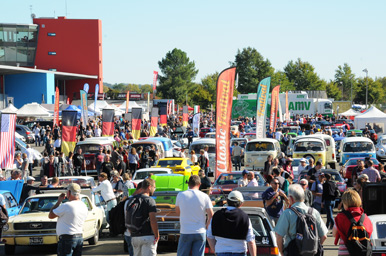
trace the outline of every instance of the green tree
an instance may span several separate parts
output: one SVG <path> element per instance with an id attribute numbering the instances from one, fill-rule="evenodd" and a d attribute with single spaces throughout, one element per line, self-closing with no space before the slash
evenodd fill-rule
<path id="1" fill-rule="evenodd" d="M 140 90 L 138 85 L 136 84 L 128 84 L 125 89 L 124 91 L 127 92 L 127 91 L 141 93 L 141 90 Z"/>
<path id="2" fill-rule="evenodd" d="M 366 86 L 368 82 L 368 104 L 375 104 L 382 103 L 384 100 L 385 93 L 382 82 L 379 80 L 375 80 L 375 82 L 372 78 L 368 77 L 369 78 L 360 78 L 357 80 L 356 89 L 355 87 L 356 95 L 354 99 L 354 102 L 358 104 L 365 104 L 366 102 Z"/>
<path id="3" fill-rule="evenodd" d="M 271 78 L 271 85 L 270 89 L 272 92 L 272 90 L 276 85 L 280 85 L 280 91 L 283 92 L 294 90 L 295 90 L 294 84 L 289 81 L 285 73 L 281 71 L 278 71 L 274 73 Z"/>
<path id="4" fill-rule="evenodd" d="M 292 61 L 292 60 L 284 67 L 284 71 L 288 79 L 294 86 L 296 90 L 325 90 L 326 83 L 322 81 L 314 70 L 314 67 L 310 63 L 301 61 L 299 57 L 296 62 Z"/>
<path id="5" fill-rule="evenodd" d="M 195 63 L 189 59 L 184 51 L 176 48 L 166 54 L 165 58 L 158 62 L 160 70 L 162 74 L 158 76 L 159 81 L 159 85 L 157 88 L 157 95 L 163 98 L 168 98 L 175 99 L 177 103 L 184 103 L 186 99 L 186 96 L 189 90 L 189 88 L 193 86 L 193 81 L 197 75 L 198 71 L 195 66 Z"/>
<path id="6" fill-rule="evenodd" d="M 343 89 L 342 100 L 350 100 L 351 102 L 351 88 L 355 88 L 357 82 L 355 76 L 352 72 L 351 67 L 346 63 L 345 62 L 343 66 L 338 65 L 338 69 L 335 70 L 335 78 L 334 82 L 338 88 Z"/>
<path id="7" fill-rule="evenodd" d="M 206 90 L 209 92 L 210 98 L 207 100 L 209 100 L 209 104 L 213 104 L 216 102 L 217 90 L 217 81 L 219 74 L 220 73 L 216 72 L 212 74 L 210 74 L 201 79 L 201 85 L 204 87 L 202 88 Z"/>
<path id="8" fill-rule="evenodd" d="M 336 100 L 340 100 L 342 97 L 341 91 L 336 84 L 332 81 L 329 81 L 331 82 L 326 83 L 326 91 L 328 98 L 332 98 Z"/>
<path id="9" fill-rule="evenodd" d="M 241 93 L 253 93 L 257 92 L 257 88 L 260 81 L 265 78 L 272 76 L 274 72 L 274 68 L 271 66 L 271 62 L 263 57 L 256 49 L 249 47 L 238 51 L 235 57 L 235 61 L 231 64 L 237 67 L 238 79 L 238 86 L 237 90 Z"/>
<path id="10" fill-rule="evenodd" d="M 209 108 L 212 100 L 212 95 L 207 89 L 204 85 L 198 85 L 194 88 L 196 89 L 190 94 L 192 95 L 191 97 L 192 103 L 196 105 L 200 105 L 200 109 L 204 109 Z"/>
<path id="11" fill-rule="evenodd" d="M 142 85 L 140 89 L 141 93 L 146 93 L 150 92 L 151 93 L 153 92 L 152 85 L 146 84 L 144 85 Z"/>

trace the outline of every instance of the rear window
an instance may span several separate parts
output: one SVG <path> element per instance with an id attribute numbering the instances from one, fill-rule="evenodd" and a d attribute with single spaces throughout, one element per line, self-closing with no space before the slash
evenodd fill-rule
<path id="1" fill-rule="evenodd" d="M 79 148 L 83 149 L 82 150 L 82 153 L 90 153 L 95 154 L 99 152 L 99 147 L 100 149 L 101 145 L 95 144 L 83 144 L 81 145 L 77 145 L 76 149 L 75 150 L 76 153 Z"/>
<path id="2" fill-rule="evenodd" d="M 296 142 L 294 146 L 295 151 L 320 151 L 324 150 L 323 144 L 321 142 L 315 141 L 305 141 L 303 142 Z"/>
<path id="3" fill-rule="evenodd" d="M 193 150 L 197 153 L 195 154 L 199 154 L 200 150 L 205 148 L 203 147 L 206 145 L 208 145 L 209 149 L 208 148 L 208 153 L 215 153 L 216 151 L 215 145 L 211 144 L 194 144 L 196 145 L 191 145 L 190 151 Z"/>
<path id="4" fill-rule="evenodd" d="M 273 143 L 269 142 L 251 142 L 247 144 L 246 149 L 248 151 L 271 151 L 275 150 L 274 145 Z"/>
<path id="5" fill-rule="evenodd" d="M 343 149 L 344 152 L 359 152 L 374 151 L 374 148 L 373 143 L 369 142 L 348 142 L 344 144 Z"/>
<path id="6" fill-rule="evenodd" d="M 174 166 L 181 165 L 182 161 L 183 160 L 159 160 L 158 162 L 158 166 L 165 167 L 170 166 Z"/>
<path id="7" fill-rule="evenodd" d="M 132 179 L 144 179 L 148 177 L 149 175 L 149 173 L 151 173 L 155 175 L 158 174 L 163 174 L 168 172 L 162 171 L 144 171 L 142 172 L 136 172 L 135 177 Z"/>
<path id="8" fill-rule="evenodd" d="M 256 215 L 249 215 L 250 220 L 254 231 L 255 237 L 256 235 L 256 242 L 262 242 L 260 238 L 259 240 L 257 237 L 267 237 L 269 232 L 269 230 L 266 230 L 263 220 L 260 216 Z"/>
<path id="9" fill-rule="evenodd" d="M 377 232 L 378 238 L 382 239 L 386 238 L 386 222 L 384 221 L 382 222 L 377 222 L 376 225 Z"/>
<path id="10" fill-rule="evenodd" d="M 242 175 L 241 173 L 239 174 L 221 174 L 217 180 L 216 181 L 214 185 L 228 185 L 237 184 L 239 179 L 243 176 Z"/>

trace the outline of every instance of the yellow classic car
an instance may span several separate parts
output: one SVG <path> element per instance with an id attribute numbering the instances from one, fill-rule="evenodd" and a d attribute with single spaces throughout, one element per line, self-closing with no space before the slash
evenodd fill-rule
<path id="1" fill-rule="evenodd" d="M 169 158 L 163 158 L 157 161 L 156 166 L 152 166 L 155 168 L 164 167 L 172 169 L 173 173 L 177 174 L 188 175 L 198 175 L 199 169 L 200 171 L 200 166 L 196 165 L 188 158 L 171 157 Z"/>
<path id="2" fill-rule="evenodd" d="M 13 255 L 15 251 L 15 246 L 27 246 L 50 245 L 57 244 L 59 239 L 56 233 L 56 225 L 57 219 L 49 219 L 48 216 L 50 210 L 56 203 L 60 193 L 49 193 L 31 196 L 27 198 L 19 214 L 10 218 L 7 224 L 3 228 L 2 241 L 5 245 L 5 255 Z M 84 202 L 88 209 L 88 215 L 83 227 L 83 238 L 88 241 L 90 245 L 94 245 L 98 242 L 99 236 L 99 231 L 101 227 L 103 219 L 103 214 L 102 210 L 94 205 L 88 196 L 81 194 L 81 201 Z M 66 203 L 66 198 L 62 203 Z"/>

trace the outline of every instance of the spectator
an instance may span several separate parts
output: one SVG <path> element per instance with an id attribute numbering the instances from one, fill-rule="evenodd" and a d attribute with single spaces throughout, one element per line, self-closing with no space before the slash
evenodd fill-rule
<path id="1" fill-rule="evenodd" d="M 136 172 L 138 165 L 139 157 L 136 151 L 136 148 L 132 147 L 131 149 L 131 153 L 130 151 L 128 159 L 129 163 L 129 167 L 131 174 L 134 174 Z"/>
<path id="2" fill-rule="evenodd" d="M 117 201 L 118 204 L 121 200 L 123 189 L 124 184 L 118 172 L 119 171 L 113 171 L 113 173 L 111 183 L 115 197 Z"/>
<path id="3" fill-rule="evenodd" d="M 224 208 L 216 212 L 213 217 L 208 228 L 207 237 L 210 248 L 214 251 L 216 255 L 246 255 L 248 248 L 250 255 L 256 255 L 256 243 L 251 222 L 247 214 L 243 211 L 240 208 L 244 201 L 242 194 L 238 191 L 232 191 L 227 198 L 227 208 Z"/>
<path id="4" fill-rule="evenodd" d="M 273 178 L 271 181 L 270 185 L 271 185 L 267 190 L 263 192 L 262 197 L 264 205 L 264 207 L 266 210 L 268 214 L 276 224 L 284 208 L 284 200 L 289 205 L 289 201 L 283 190 L 279 189 L 280 184 L 279 180 L 277 178 Z"/>
<path id="5" fill-rule="evenodd" d="M 325 176 L 326 181 L 323 183 L 322 204 L 323 204 L 327 214 L 327 220 L 326 225 L 328 229 L 332 229 L 334 225 L 333 213 L 333 209 L 335 205 L 335 201 L 336 195 L 335 193 L 337 189 L 335 182 L 331 181 L 331 175 L 328 173 L 326 173 Z"/>
<path id="6" fill-rule="evenodd" d="M 351 179 L 348 179 L 347 184 L 347 186 L 351 186 L 352 182 L 357 180 L 358 177 L 364 169 L 364 163 L 363 161 L 358 159 L 357 162 L 357 166 L 355 166 L 352 172 L 352 176 Z"/>
<path id="7" fill-rule="evenodd" d="M 57 177 L 53 177 L 51 183 L 52 184 L 47 185 L 47 188 L 55 188 L 59 187 L 59 178 Z"/>
<path id="8" fill-rule="evenodd" d="M 194 150 L 191 150 L 190 155 L 191 153 L 191 160 L 195 165 L 198 161 L 198 158 Z"/>
<path id="9" fill-rule="evenodd" d="M 198 173 L 201 181 L 201 186 L 200 184 L 199 190 L 207 194 L 210 194 L 211 184 L 211 182 L 209 178 L 205 175 L 205 171 L 201 169 Z"/>
<path id="10" fill-rule="evenodd" d="M 369 181 L 372 182 L 379 182 L 381 181 L 381 177 L 378 170 L 373 167 L 373 161 L 371 160 L 369 160 L 367 161 L 368 167 L 362 171 L 362 174 L 366 174 L 369 178 Z"/>
<path id="11" fill-rule="evenodd" d="M 271 170 L 272 171 L 271 167 L 273 164 L 273 157 L 272 155 L 268 155 L 267 160 L 264 164 L 264 168 L 263 173 L 264 178 L 267 179 L 268 175 L 272 175 L 272 174 Z"/>
<path id="12" fill-rule="evenodd" d="M 289 157 L 290 158 L 287 158 L 286 163 L 283 167 L 285 173 L 286 171 L 292 178 L 293 180 L 294 176 L 293 173 L 293 169 L 292 165 L 293 159 Z"/>
<path id="13" fill-rule="evenodd" d="M 108 180 L 110 180 L 111 176 L 111 174 L 114 169 L 113 163 L 110 161 L 110 157 L 109 155 L 105 155 L 105 158 L 103 164 L 102 162 L 101 171 L 104 172 L 107 176 Z"/>
<path id="14" fill-rule="evenodd" d="M 232 150 L 232 155 L 234 162 L 236 172 L 238 167 L 239 171 L 241 170 L 241 157 L 243 154 L 243 148 L 239 146 L 238 142 L 234 142 L 234 146 Z"/>
<path id="15" fill-rule="evenodd" d="M 380 163 L 379 162 L 378 169 L 379 173 L 381 177 L 381 180 L 384 181 L 385 181 L 386 177 L 386 173 L 384 169 L 384 164 Z"/>
<path id="16" fill-rule="evenodd" d="M 335 219 L 335 224 L 333 228 L 332 233 L 335 238 L 334 244 L 337 245 L 339 241 L 339 248 L 338 255 L 350 255 L 345 245 L 348 241 L 348 232 L 351 227 L 351 223 L 346 214 L 350 214 L 354 219 L 355 221 L 359 221 L 359 220 L 363 214 L 365 217 L 363 224 L 370 238 L 373 231 L 373 226 L 370 220 L 364 212 L 364 211 L 361 207 L 362 201 L 358 193 L 353 190 L 349 189 L 343 193 L 342 197 L 342 201 L 345 212 L 338 213 Z"/>
<path id="17" fill-rule="evenodd" d="M 280 187 L 278 188 L 283 189 L 284 187 L 285 180 L 284 177 L 280 176 L 280 169 L 278 168 L 274 168 L 272 171 L 273 177 L 278 179 L 280 183 Z"/>
<path id="18" fill-rule="evenodd" d="M 207 163 L 208 159 L 205 156 L 205 150 L 203 149 L 200 150 L 200 155 L 198 159 L 198 164 L 199 162 L 200 169 L 206 170 Z"/>
<path id="19" fill-rule="evenodd" d="M 298 174 L 302 173 L 301 172 L 306 170 L 307 166 L 306 160 L 305 158 L 301 158 L 300 161 L 300 165 L 298 167 Z"/>
<path id="20" fill-rule="evenodd" d="M 297 216 L 295 212 L 290 209 L 295 207 L 299 212 L 304 214 L 308 212 L 309 208 L 304 203 L 304 191 L 302 187 L 298 184 L 294 184 L 289 187 L 289 198 L 291 207 L 283 212 L 280 217 L 274 229 L 276 233 L 277 242 L 280 254 L 281 255 L 287 255 L 283 253 L 289 248 L 289 244 L 293 241 L 295 243 L 297 220 Z M 318 211 L 313 210 L 312 214 L 316 220 L 319 239 L 321 244 L 323 244 L 327 237 L 327 233 L 328 231 Z M 284 236 L 286 238 L 284 241 Z"/>
<path id="21" fill-rule="evenodd" d="M 132 183 L 132 178 L 131 174 L 127 173 L 126 173 L 122 175 L 123 181 L 123 196 L 122 201 L 126 200 L 129 196 L 129 191 L 127 190 L 135 188 L 133 181 Z"/>
<path id="22" fill-rule="evenodd" d="M 324 174 L 319 174 L 318 177 L 317 181 L 312 184 L 311 190 L 314 198 L 313 207 L 320 212 L 321 212 L 322 206 L 323 185 L 324 178 Z"/>
<path id="23" fill-rule="evenodd" d="M 308 188 L 308 180 L 306 179 L 301 179 L 299 184 L 301 185 L 304 191 L 305 195 L 305 197 L 304 204 L 309 207 L 312 207 L 313 201 L 313 197 L 312 193 Z"/>
<path id="24" fill-rule="evenodd" d="M 246 187 L 258 187 L 258 183 L 256 179 L 255 180 L 255 176 L 254 172 L 250 171 L 247 175 L 248 183 Z"/>
<path id="25" fill-rule="evenodd" d="M 120 175 L 124 175 L 122 174 L 126 173 L 126 163 L 124 161 L 124 157 L 121 155 L 118 156 L 117 164 L 118 162 L 117 166 L 117 170 L 119 174 Z"/>
<path id="26" fill-rule="evenodd" d="M 96 168 L 97 174 L 98 176 L 100 173 L 101 167 L 104 161 L 105 155 L 103 152 L 103 147 L 100 147 L 99 150 L 100 151 L 96 154 L 95 155 L 94 161 L 93 165 L 94 163 L 94 168 Z"/>
<path id="27" fill-rule="evenodd" d="M 322 164 L 319 160 L 318 163 L 317 161 L 315 167 L 310 169 L 307 174 L 307 179 L 309 182 L 310 183 L 314 183 L 317 179 L 317 174 L 318 176 L 317 172 L 318 174 L 322 168 Z"/>
<path id="28" fill-rule="evenodd" d="M 27 177 L 29 172 L 29 161 L 26 153 L 23 153 L 22 155 L 22 159 L 23 161 L 21 166 L 22 174 L 22 178 L 26 180 Z"/>
<path id="29" fill-rule="evenodd" d="M 153 167 L 156 160 L 157 160 L 156 157 L 156 153 L 155 146 L 153 145 L 151 145 L 151 149 L 149 151 L 149 164 L 150 168 L 152 165 Z"/>
<path id="30" fill-rule="evenodd" d="M 33 150 L 30 146 L 30 145 L 27 144 L 26 148 L 26 152 L 28 160 L 28 164 L 29 176 L 32 176 L 33 166 L 35 158 L 36 160 L 35 154 Z"/>
<path id="31" fill-rule="evenodd" d="M 131 232 L 131 241 L 134 251 L 134 256 L 150 255 L 148 256 L 157 255 L 157 245 L 159 238 L 158 226 L 156 216 L 157 211 L 155 202 L 152 196 L 156 188 L 155 181 L 149 178 L 144 180 L 143 181 L 141 187 L 141 193 L 134 196 L 130 199 L 126 201 L 125 205 L 125 209 L 127 208 L 127 204 L 132 200 L 135 200 L 135 198 L 142 198 L 144 210 L 143 209 L 144 217 L 147 221 L 143 225 L 142 229 L 138 232 Z"/>
<path id="32" fill-rule="evenodd" d="M 27 181 L 27 182 L 23 184 L 22 193 L 20 199 L 20 203 L 22 203 L 26 200 L 25 199 L 29 197 L 30 195 L 31 190 L 36 190 L 36 187 L 33 186 L 33 184 L 35 180 L 35 178 L 31 176 L 28 176 Z"/>
<path id="33" fill-rule="evenodd" d="M 83 154 L 82 153 L 82 149 L 79 147 L 76 154 L 75 153 L 73 157 L 73 161 L 75 176 L 80 176 L 82 168 L 84 169 L 82 170 L 86 170 L 86 162 Z"/>
<path id="34" fill-rule="evenodd" d="M 19 153 L 17 153 L 15 157 L 14 163 L 16 164 L 16 168 L 21 170 L 22 168 L 23 161 L 21 157 L 21 154 Z"/>
<path id="35" fill-rule="evenodd" d="M 108 177 L 106 173 L 102 172 L 98 177 L 99 182 L 98 186 L 91 190 L 95 193 L 99 192 L 106 203 L 107 205 L 107 209 L 106 218 L 109 223 L 108 214 L 108 212 L 117 205 L 117 201 L 111 184 L 108 180 Z"/>
<path id="36" fill-rule="evenodd" d="M 204 256 L 206 237 L 206 231 L 213 215 L 212 204 L 208 195 L 200 191 L 199 188 L 201 184 L 200 179 L 197 175 L 192 175 L 189 179 L 188 185 L 189 190 L 178 193 L 176 200 L 176 209 L 177 215 L 180 215 L 180 237 L 177 252 L 178 255 L 189 255 L 191 251 L 193 255 L 199 255 Z"/>

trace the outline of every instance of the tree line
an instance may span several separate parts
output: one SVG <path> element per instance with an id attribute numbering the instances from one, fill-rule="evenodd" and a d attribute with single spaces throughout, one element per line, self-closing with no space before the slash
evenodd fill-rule
<path id="1" fill-rule="evenodd" d="M 385 102 L 386 77 L 375 78 L 367 77 L 357 77 L 353 74 L 350 66 L 346 63 L 339 65 L 335 71 L 334 79 L 328 81 L 321 79 L 311 64 L 298 58 L 297 60 L 290 60 L 283 69 L 283 71 L 275 70 L 270 61 L 259 53 L 255 48 L 247 47 L 237 51 L 234 61 L 229 62 L 230 66 L 237 66 L 238 81 L 237 86 L 234 91 L 234 95 L 250 93 L 256 93 L 259 82 L 266 77 L 271 77 L 271 89 L 277 85 L 281 84 L 281 91 L 296 90 L 325 90 L 328 97 L 337 100 L 351 101 L 351 90 L 352 92 L 352 99 L 355 104 L 365 104 L 366 84 L 368 84 L 368 100 L 369 104 L 381 104 Z M 167 52 L 165 57 L 158 62 L 159 68 L 158 84 L 156 96 L 163 98 L 170 98 L 175 99 L 178 104 L 185 104 L 186 100 L 189 105 L 199 105 L 203 108 L 210 108 L 210 104 L 215 104 L 216 100 L 216 83 L 219 72 L 217 71 L 202 78 L 200 83 L 193 82 L 198 72 L 194 61 L 190 60 L 186 52 L 176 48 L 171 51 Z M 152 86 L 146 84 L 140 88 L 136 85 L 114 84 L 111 89 L 115 90 L 145 92 L 152 91 Z"/>

